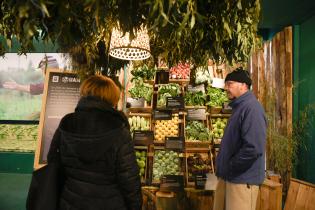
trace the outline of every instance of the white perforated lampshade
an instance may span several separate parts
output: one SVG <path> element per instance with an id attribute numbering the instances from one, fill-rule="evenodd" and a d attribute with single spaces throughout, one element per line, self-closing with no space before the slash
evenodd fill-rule
<path id="1" fill-rule="evenodd" d="M 136 37 L 132 40 L 130 41 L 128 32 L 124 34 L 116 28 L 113 29 L 111 37 L 109 54 L 114 57 L 119 59 L 128 60 L 143 60 L 148 58 L 151 56 L 150 51 L 149 39 L 148 32 L 146 27 L 141 27 L 136 33 Z"/>

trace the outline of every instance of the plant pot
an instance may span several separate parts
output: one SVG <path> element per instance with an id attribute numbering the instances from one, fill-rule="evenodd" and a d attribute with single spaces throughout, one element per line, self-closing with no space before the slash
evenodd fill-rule
<path id="1" fill-rule="evenodd" d="M 145 106 L 145 99 L 143 98 L 136 98 L 138 99 L 132 98 L 127 98 L 127 103 L 131 104 L 130 105 L 130 107 L 135 108 L 140 108 Z"/>

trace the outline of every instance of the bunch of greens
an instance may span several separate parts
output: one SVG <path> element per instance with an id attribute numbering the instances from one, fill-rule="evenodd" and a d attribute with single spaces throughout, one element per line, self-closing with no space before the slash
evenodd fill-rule
<path id="1" fill-rule="evenodd" d="M 206 66 L 202 66 L 204 67 L 197 67 L 195 71 L 195 84 L 202 84 L 204 83 L 211 84 L 211 77 L 209 72 Z"/>
<path id="2" fill-rule="evenodd" d="M 204 92 L 200 91 L 196 92 L 186 92 L 184 99 L 185 101 L 185 105 L 190 106 L 204 106 L 206 102 L 206 94 Z"/>
<path id="3" fill-rule="evenodd" d="M 188 121 L 186 128 L 185 127 L 186 136 L 186 140 L 191 141 L 210 141 L 211 135 L 209 130 L 202 122 L 196 121 L 190 121 L 189 123 Z"/>
<path id="4" fill-rule="evenodd" d="M 181 93 L 179 84 L 171 83 L 167 84 L 164 84 L 159 87 L 158 92 L 158 101 L 157 105 L 160 106 L 165 106 L 166 104 L 166 98 L 169 97 L 175 97 L 180 95 L 180 93 Z"/>
<path id="5" fill-rule="evenodd" d="M 207 89 L 207 93 L 205 93 L 209 96 L 210 100 L 206 105 L 213 107 L 222 107 L 224 103 L 229 101 L 226 91 L 222 90 L 218 88 L 208 87 Z"/>
<path id="6" fill-rule="evenodd" d="M 153 80 L 155 75 L 156 69 L 154 68 L 149 68 L 145 63 L 143 66 L 139 67 L 136 68 L 131 71 L 131 75 L 132 74 L 134 78 L 142 78 L 144 80 Z"/>
<path id="7" fill-rule="evenodd" d="M 146 83 L 144 83 L 142 79 L 137 79 L 133 80 L 133 86 L 130 90 L 129 88 L 129 92 L 132 98 L 144 98 L 149 104 L 150 102 L 153 94 L 153 90 L 152 86 Z"/>

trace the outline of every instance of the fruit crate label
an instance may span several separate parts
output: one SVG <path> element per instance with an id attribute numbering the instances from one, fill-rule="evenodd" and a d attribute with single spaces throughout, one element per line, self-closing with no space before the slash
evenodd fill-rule
<path id="1" fill-rule="evenodd" d="M 135 99 L 133 98 L 127 98 L 127 103 L 130 103 L 130 107 L 135 107 L 139 108 L 140 107 L 144 107 L 145 102 L 144 98 Z"/>
<path id="2" fill-rule="evenodd" d="M 155 84 L 168 84 L 169 82 L 169 71 L 159 70 L 161 71 L 157 71 L 156 73 L 155 80 Z"/>
<path id="3" fill-rule="evenodd" d="M 206 110 L 204 109 L 188 109 L 187 112 L 187 120 L 206 120 Z"/>
<path id="4" fill-rule="evenodd" d="M 184 190 L 184 176 L 182 175 L 165 175 L 161 177 L 160 190 L 163 191 L 180 191 Z"/>
<path id="5" fill-rule="evenodd" d="M 205 91 L 204 84 L 203 84 L 196 86 L 188 85 L 188 91 L 191 92 L 195 92 L 193 93 L 201 91 L 204 93 Z"/>
<path id="6" fill-rule="evenodd" d="M 180 109 L 184 109 L 185 105 L 184 102 L 184 98 L 182 97 L 168 97 L 167 96 L 166 107 L 171 108 Z"/>
<path id="7" fill-rule="evenodd" d="M 156 120 L 171 120 L 172 118 L 172 110 L 154 110 L 153 114 L 153 118 Z"/>
<path id="8" fill-rule="evenodd" d="M 180 136 L 181 137 L 166 137 L 165 146 L 166 149 L 174 150 L 178 150 L 183 151 L 184 149 L 184 138 Z"/>
<path id="9" fill-rule="evenodd" d="M 154 135 L 153 131 L 145 131 L 135 130 L 133 134 L 133 139 L 135 143 L 135 145 L 142 145 L 146 146 L 152 144 L 153 144 L 154 139 Z"/>
<path id="10" fill-rule="evenodd" d="M 206 185 L 207 178 L 206 174 L 199 174 L 201 175 L 197 175 L 193 176 L 195 177 L 195 188 L 198 189 L 204 189 L 205 187 L 205 183 Z"/>

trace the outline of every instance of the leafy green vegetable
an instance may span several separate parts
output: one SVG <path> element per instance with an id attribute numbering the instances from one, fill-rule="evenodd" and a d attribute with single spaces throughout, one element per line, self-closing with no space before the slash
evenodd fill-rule
<path id="1" fill-rule="evenodd" d="M 203 91 L 200 91 L 196 92 L 186 92 L 184 99 L 185 101 L 185 105 L 190 106 L 204 106 L 206 101 L 206 97 L 205 93 L 201 92 Z"/>
<path id="2" fill-rule="evenodd" d="M 142 78 L 144 80 L 153 80 L 155 75 L 156 69 L 154 68 L 149 68 L 145 63 L 143 66 L 136 68 L 131 71 L 131 75 L 132 74 L 134 78 L 139 79 L 137 78 Z"/>
<path id="3" fill-rule="evenodd" d="M 211 84 L 211 81 L 212 79 L 209 72 L 207 68 L 207 66 L 203 66 L 201 67 L 197 67 L 195 71 L 195 84 L 200 84 L 204 83 Z"/>
<path id="4" fill-rule="evenodd" d="M 129 92 L 132 98 L 144 98 L 149 104 L 151 101 L 153 93 L 153 89 L 152 85 L 150 85 L 146 83 L 145 84 L 141 78 L 138 78 L 133 80 L 133 87 L 129 89 Z"/>
<path id="5" fill-rule="evenodd" d="M 209 96 L 210 100 L 206 105 L 214 107 L 222 107 L 222 106 L 224 103 L 229 101 L 226 91 L 222 90 L 218 88 L 208 87 L 207 89 L 207 93 L 205 93 Z"/>
<path id="6" fill-rule="evenodd" d="M 169 97 L 175 97 L 180 95 L 180 93 L 181 93 L 179 84 L 171 83 L 167 84 L 164 84 L 159 87 L 158 92 L 158 101 L 157 105 L 160 106 L 165 106 L 166 104 L 166 98 Z"/>
<path id="7" fill-rule="evenodd" d="M 190 121 L 189 123 L 188 121 L 186 128 L 185 127 L 186 136 L 186 140 L 193 141 L 210 141 L 211 135 L 209 130 L 202 122 L 196 121 Z"/>

